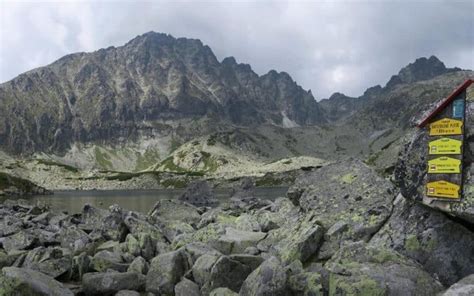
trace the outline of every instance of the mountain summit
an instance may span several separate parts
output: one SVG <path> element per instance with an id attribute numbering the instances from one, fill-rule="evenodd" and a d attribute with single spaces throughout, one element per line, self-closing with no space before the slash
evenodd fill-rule
<path id="1" fill-rule="evenodd" d="M 324 115 L 311 93 L 298 86 L 287 73 L 273 71 L 261 76 L 252 71 L 249 65 L 239 64 L 231 57 L 219 62 L 210 48 L 197 39 L 178 38 L 165 34 L 150 32 L 136 37 L 121 47 L 111 47 L 90 53 L 79 53 L 68 55 L 49 65 L 27 72 L 0 86 L 0 142 L 3 149 L 13 153 L 29 153 L 37 151 L 59 152 L 67 150 L 73 142 L 113 142 L 119 139 L 133 139 L 140 135 L 161 132 L 164 121 L 197 120 L 208 119 L 215 123 L 225 123 L 242 126 L 265 124 L 282 125 L 312 125 L 326 122 Z"/>
<path id="2" fill-rule="evenodd" d="M 429 58 L 424 57 L 416 59 L 414 63 L 411 63 L 405 67 L 401 69 L 397 75 L 392 76 L 387 84 L 386 88 L 391 88 L 399 84 L 406 83 L 412 83 L 423 80 L 427 80 L 443 74 L 460 70 L 459 68 L 447 68 L 436 56 L 432 56 Z"/>

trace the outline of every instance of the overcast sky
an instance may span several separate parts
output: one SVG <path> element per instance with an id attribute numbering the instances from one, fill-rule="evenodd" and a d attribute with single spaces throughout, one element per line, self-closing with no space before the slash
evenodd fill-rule
<path id="1" fill-rule="evenodd" d="M 81 1 L 32 2 L 0 0 L 0 81 L 5 82 L 25 71 L 48 64 L 66 54 L 81 51 L 92 51 L 112 45 L 119 46 L 138 35 L 150 31 L 169 33 L 176 37 L 198 38 L 211 47 L 219 60 L 227 56 L 234 56 L 238 62 L 250 64 L 258 74 L 263 74 L 272 69 L 288 72 L 304 89 L 311 89 L 317 99 L 327 97 L 337 91 L 353 96 L 360 96 L 366 88 L 378 84 L 384 85 L 392 74 L 396 74 L 401 68 L 419 57 L 435 55 L 450 67 L 457 66 L 466 69 L 474 69 L 474 1 L 305 1 L 219 1 L 176 1 L 172 2 L 154 1 Z"/>

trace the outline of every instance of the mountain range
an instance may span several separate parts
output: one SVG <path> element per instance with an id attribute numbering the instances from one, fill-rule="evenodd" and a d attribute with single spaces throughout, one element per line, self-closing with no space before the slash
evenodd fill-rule
<path id="1" fill-rule="evenodd" d="M 254 165 L 259 166 L 292 157 L 309 157 L 326 160 L 348 157 L 362 158 L 382 171 L 390 172 L 404 136 L 409 133 L 422 113 L 466 79 L 474 76 L 472 71 L 446 67 L 437 57 L 420 58 L 409 64 L 391 77 L 385 86 L 378 85 L 369 88 L 358 98 L 338 93 L 317 102 L 310 91 L 306 91 L 286 73 L 272 70 L 263 75 L 256 74 L 249 65 L 236 62 L 235 58 L 228 57 L 219 62 L 210 48 L 197 39 L 177 38 L 166 34 L 150 32 L 136 37 L 121 47 L 111 47 L 93 52 L 69 54 L 47 66 L 34 69 L 0 85 L 0 148 L 4 171 L 21 176 L 31 169 L 33 159 L 36 165 L 58 164 L 61 169 L 68 167 L 81 171 L 101 170 L 134 172 L 155 171 L 222 173 L 232 171 L 247 171 Z M 39 179 L 28 173 L 26 177 Z"/>

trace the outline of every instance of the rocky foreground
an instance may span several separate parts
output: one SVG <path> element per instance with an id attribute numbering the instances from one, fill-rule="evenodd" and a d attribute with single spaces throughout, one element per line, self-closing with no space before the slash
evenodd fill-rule
<path id="1" fill-rule="evenodd" d="M 213 201 L 205 184 L 195 185 L 179 200 L 160 200 L 147 215 L 122 209 L 117 206 L 104 210 L 85 205 L 80 214 L 55 213 L 40 205 L 32 205 L 24 200 L 8 200 L 0 205 L 0 269 L 0 295 L 266 295 L 438 295 L 472 295 L 474 291 L 474 234 L 466 223 L 461 224 L 442 213 L 419 205 L 399 195 L 392 183 L 380 177 L 360 161 L 328 165 L 299 177 L 286 196 L 273 201 L 256 199 L 252 195 L 252 184 L 246 183 L 236 190 L 229 203 L 209 208 L 202 202 Z"/>

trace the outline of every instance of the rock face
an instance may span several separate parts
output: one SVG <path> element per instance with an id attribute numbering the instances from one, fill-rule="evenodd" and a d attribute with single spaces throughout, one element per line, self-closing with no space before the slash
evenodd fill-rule
<path id="1" fill-rule="evenodd" d="M 391 248 L 404 255 L 418 262 L 428 272 L 434 277 L 439 279 L 445 285 L 451 285 L 464 277 L 474 273 L 474 233 L 462 225 L 448 219 L 443 213 L 428 209 L 400 196 L 395 207 L 392 215 L 384 226 L 370 241 L 371 246 Z"/>
<path id="2" fill-rule="evenodd" d="M 175 38 L 169 35 L 150 32 L 137 37 L 120 47 L 111 47 L 90 53 L 79 53 L 66 56 L 49 65 L 23 74 L 0 86 L 0 138 L 1 148 L 12 153 L 28 153 L 36 151 L 64 151 L 75 141 L 81 142 L 102 141 L 110 142 L 119 137 L 134 139 L 141 135 L 148 135 L 172 129 L 169 125 L 150 130 L 150 126 L 161 123 L 163 119 L 179 119 L 205 116 L 209 118 L 220 117 L 221 121 L 245 125 L 268 123 L 283 125 L 284 120 L 301 125 L 323 123 L 325 119 L 319 106 L 310 92 L 304 90 L 294 82 L 287 73 L 272 71 L 259 77 L 248 65 L 238 64 L 232 56 L 219 62 L 209 47 L 197 39 Z"/>
<path id="3" fill-rule="evenodd" d="M 339 247 L 341 241 L 350 240 L 363 240 L 368 241 L 383 225 L 390 215 L 392 210 L 392 201 L 395 195 L 395 188 L 390 182 L 382 178 L 366 165 L 359 161 L 353 160 L 326 166 L 296 180 L 295 184 L 289 190 L 287 194 L 294 204 L 298 205 L 306 212 L 313 213 L 319 224 L 327 230 L 324 241 L 318 256 L 320 259 L 330 258 Z"/>

